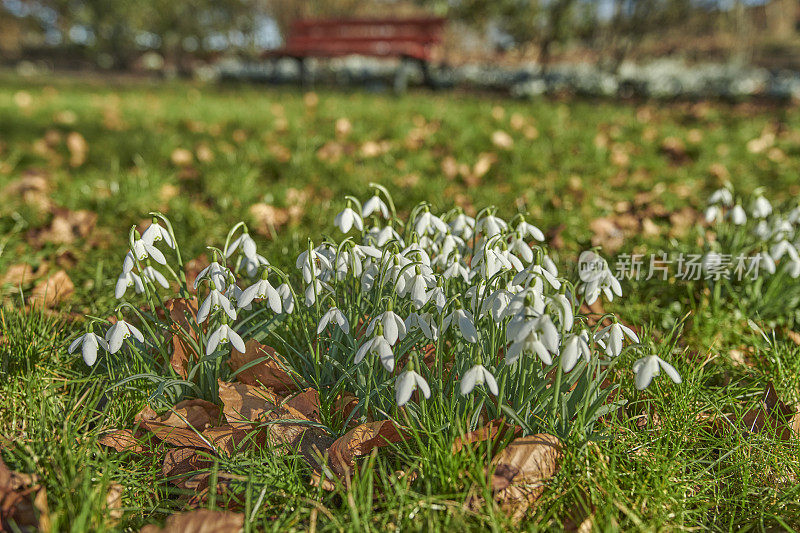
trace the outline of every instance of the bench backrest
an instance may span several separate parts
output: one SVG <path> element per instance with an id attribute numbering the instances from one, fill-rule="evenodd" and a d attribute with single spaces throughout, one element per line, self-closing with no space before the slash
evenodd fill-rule
<path id="1" fill-rule="evenodd" d="M 431 46 L 440 43 L 442 39 L 442 32 L 446 19 L 427 17 L 425 18 L 391 19 L 349 19 L 297 20 L 292 24 L 285 48 L 288 52 L 301 56 L 311 55 L 332 56 L 355 54 L 386 56 L 406 56 L 424 60 L 429 59 Z"/>

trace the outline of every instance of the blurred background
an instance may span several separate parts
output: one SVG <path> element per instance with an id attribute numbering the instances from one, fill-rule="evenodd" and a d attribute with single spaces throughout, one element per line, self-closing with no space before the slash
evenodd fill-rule
<path id="1" fill-rule="evenodd" d="M 311 58 L 303 73 L 297 64 L 278 53 L 291 38 L 293 22 L 304 19 L 441 17 L 446 21 L 429 54 L 436 85 L 499 89 L 521 95 L 568 91 L 591 94 L 706 95 L 766 94 L 787 98 L 800 96 L 800 84 L 793 73 L 800 70 L 800 4 L 795 0 L 321 0 L 170 0 L 0 0 L 0 62 L 22 74 L 64 70 L 95 70 L 176 77 L 283 82 L 332 80 L 380 87 L 381 78 L 396 78 L 399 57 L 340 57 L 334 60 Z M 411 84 L 423 81 L 414 64 L 408 78 Z"/>

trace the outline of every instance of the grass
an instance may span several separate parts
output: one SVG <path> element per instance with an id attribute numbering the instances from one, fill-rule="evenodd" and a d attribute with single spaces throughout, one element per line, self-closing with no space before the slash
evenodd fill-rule
<path id="1" fill-rule="evenodd" d="M 0 191 L 33 171 L 47 179 L 46 199 L 59 206 L 98 214 L 92 233 L 62 244 L 34 239 L 51 222 L 48 210 L 15 194 L 0 198 L 0 273 L 21 262 L 67 270 L 76 292 L 55 310 L 29 310 L 22 303 L 34 284 L 4 285 L 0 340 L 0 439 L 3 460 L 13 469 L 37 474 L 46 488 L 53 530 L 135 530 L 182 508 L 186 498 L 161 478 L 160 458 L 104 451 L 96 442 L 103 430 L 130 426 L 144 396 L 110 390 L 77 359 L 66 354 L 67 339 L 80 329 L 83 312 L 106 317 L 113 305 L 113 289 L 129 228 L 155 207 L 169 215 L 190 258 L 200 255 L 242 217 L 257 228 L 248 210 L 254 203 L 275 206 L 286 220 L 260 229 L 259 245 L 268 257 L 284 257 L 288 266 L 307 240 L 332 231 L 332 220 L 345 194 L 363 197 L 371 180 L 389 187 L 401 211 L 425 199 L 438 207 L 496 205 L 505 217 L 524 210 L 543 229 L 563 227 L 559 254 L 566 260 L 591 244 L 590 221 L 660 206 L 666 214 L 651 216 L 659 232 L 630 234 L 621 249 L 651 251 L 692 245 L 693 233 L 670 234 L 670 214 L 686 206 L 701 209 L 706 196 L 727 177 L 741 192 L 764 186 L 773 198 L 800 195 L 800 110 L 705 104 L 620 104 L 607 101 L 513 101 L 451 93 L 412 93 L 404 97 L 319 90 L 316 104 L 297 90 L 255 87 L 210 87 L 187 84 L 129 84 L 111 87 L 91 81 L 3 78 L 0 83 Z M 561 470 L 527 519 L 516 527 L 490 506 L 475 514 L 462 505 L 470 491 L 484 491 L 483 455 L 450 454 L 451 434 L 432 435 L 426 446 L 402 445 L 367 458 L 349 491 L 324 492 L 308 485 L 308 469 L 298 457 L 252 451 L 217 464 L 218 470 L 240 475 L 237 488 L 245 497 L 252 530 L 438 530 L 501 529 L 560 530 L 590 517 L 593 530 L 775 530 L 800 528 L 800 446 L 797 437 L 785 442 L 769 431 L 712 433 L 698 421 L 698 414 L 735 412 L 739 417 L 758 404 L 758 393 L 771 381 L 785 401 L 797 401 L 800 390 L 800 347 L 778 334 L 765 340 L 732 305 L 711 307 L 701 293 L 682 284 L 651 281 L 625 284 L 626 306 L 609 306 L 631 324 L 651 324 L 655 334 L 664 337 L 684 314 L 691 316 L 672 358 L 685 381 L 678 387 L 663 379 L 643 394 L 633 390 L 630 370 L 620 370 L 629 418 L 610 418 L 594 443 L 567 451 Z M 86 140 L 85 162 L 71 166 L 66 137 L 76 131 Z M 106 508 L 106 496 L 113 483 L 122 485 L 122 517 L 113 517 Z M 511 133 L 514 143 L 507 151 L 491 144 L 496 129 Z M 485 152 L 495 160 L 482 177 L 469 176 Z M 416 469 L 420 477 L 409 484 L 390 475 L 399 469 Z M 446 177 L 450 159 L 468 167 L 467 176 Z M 773 144 L 755 153 L 751 141 L 774 131 Z M 391 143 L 386 152 L 369 156 L 368 141 Z M 192 163 L 175 164 L 175 149 L 191 150 Z M 352 130 L 346 135 L 335 132 L 338 119 L 348 118 Z M 731 351 L 744 351 L 748 364 L 738 364 Z M 653 192 L 638 208 L 636 196 Z"/>

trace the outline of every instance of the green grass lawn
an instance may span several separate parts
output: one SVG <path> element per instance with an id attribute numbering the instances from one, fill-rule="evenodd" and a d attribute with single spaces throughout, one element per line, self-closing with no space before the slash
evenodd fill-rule
<path id="1" fill-rule="evenodd" d="M 96 81 L 0 78 L 0 279 L 24 262 L 45 276 L 64 269 L 74 286 L 73 293 L 48 310 L 25 307 L 39 279 L 0 286 L 0 446 L 3 461 L 13 470 L 36 474 L 46 490 L 52 530 L 134 530 L 186 508 L 188 496 L 162 479 L 160 455 L 119 453 L 101 447 L 96 440 L 108 429 L 130 427 L 146 396 L 113 391 L 65 349 L 69 339 L 82 330 L 82 315 L 109 316 L 115 304 L 113 294 L 130 228 L 156 209 L 170 216 L 188 259 L 200 257 L 240 219 L 248 222 L 263 254 L 281 266 L 290 267 L 308 240 L 334 233 L 333 220 L 347 194 L 365 198 L 371 181 L 389 188 L 401 213 L 425 199 L 441 210 L 457 205 L 469 212 L 493 204 L 508 219 L 520 211 L 548 233 L 558 256 L 567 262 L 594 244 L 608 244 L 601 221 L 610 220 L 623 231 L 618 250 L 648 252 L 691 247 L 702 232 L 693 225 L 709 194 L 728 180 L 742 193 L 763 187 L 770 198 L 787 200 L 800 194 L 800 110 L 749 105 L 538 100 L 531 102 L 446 92 L 391 95 L 321 89 L 312 95 L 289 89 Z M 623 284 L 624 304 L 606 306 L 628 322 L 648 326 L 663 339 L 682 316 L 689 315 L 673 361 L 685 380 L 679 386 L 662 379 L 642 393 L 633 389 L 629 364 L 621 371 L 628 416 L 609 417 L 592 443 L 567 448 L 562 467 L 524 521 L 516 526 L 490 504 L 476 513 L 463 505 L 469 493 L 483 490 L 483 455 L 451 454 L 453 432 L 444 432 L 422 446 L 398 446 L 368 457 L 350 488 L 327 492 L 312 486 L 300 457 L 256 452 L 219 460 L 212 468 L 239 476 L 251 530 L 450 530 L 523 528 L 533 530 L 636 530 L 779 530 L 800 528 L 800 436 L 783 439 L 776 430 L 710 432 L 702 417 L 730 412 L 739 417 L 759 404 L 760 393 L 770 381 L 786 403 L 800 400 L 800 348 L 780 329 L 766 338 L 752 328 L 736 303 L 710 306 L 708 295 L 696 287 L 656 281 Z M 109 487 L 122 486 L 121 515 L 107 510 Z M 416 470 L 416 480 L 400 481 L 390 475 L 397 470 Z"/>

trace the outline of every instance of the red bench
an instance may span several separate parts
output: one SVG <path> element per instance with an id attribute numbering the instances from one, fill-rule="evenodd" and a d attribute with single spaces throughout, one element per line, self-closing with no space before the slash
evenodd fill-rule
<path id="1" fill-rule="evenodd" d="M 431 84 L 429 67 L 434 46 L 441 43 L 443 30 L 446 19 L 439 17 L 421 17 L 401 19 L 388 18 L 380 19 L 350 19 L 298 20 L 292 23 L 284 48 L 268 52 L 267 57 L 289 57 L 297 59 L 301 65 L 301 73 L 305 79 L 304 59 L 310 57 L 320 57 L 329 58 L 350 55 L 358 55 L 384 57 L 398 57 L 405 60 L 414 60 L 421 64 L 426 84 Z"/>

